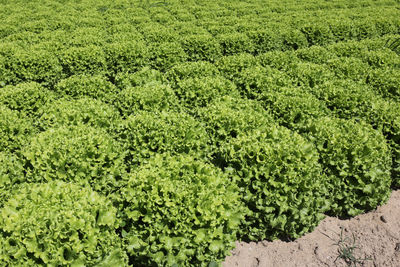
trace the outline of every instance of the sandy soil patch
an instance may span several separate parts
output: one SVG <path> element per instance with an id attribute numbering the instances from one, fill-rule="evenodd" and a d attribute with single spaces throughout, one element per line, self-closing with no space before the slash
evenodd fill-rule
<path id="1" fill-rule="evenodd" d="M 393 191 L 388 203 L 368 213 L 346 220 L 342 220 L 332 217 L 326 217 L 314 231 L 292 242 L 285 242 L 280 240 L 244 243 L 246 242 L 237 242 L 236 247 L 232 252 L 232 256 L 226 258 L 223 267 L 237 266 L 244 267 L 268 267 L 290 267 L 294 266 L 303 267 L 308 266 L 312 267 L 335 266 L 357 266 L 400 267 L 400 190 Z"/>

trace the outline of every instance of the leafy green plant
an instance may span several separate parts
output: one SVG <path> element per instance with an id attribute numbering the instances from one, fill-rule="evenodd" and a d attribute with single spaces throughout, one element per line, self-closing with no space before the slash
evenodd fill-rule
<path id="1" fill-rule="evenodd" d="M 286 70 L 287 75 L 291 78 L 292 82 L 295 86 L 309 87 L 312 88 L 327 81 L 334 79 L 335 75 L 334 70 L 332 71 L 327 67 L 323 65 L 306 62 L 297 62 L 299 63 L 292 64 L 290 69 Z"/>
<path id="2" fill-rule="evenodd" d="M 329 60 L 327 63 L 327 65 L 332 72 L 334 72 L 335 76 L 340 79 L 351 79 L 355 81 L 365 82 L 367 79 L 370 67 L 367 63 L 363 62 L 361 59 L 353 57 L 340 57 L 340 58 Z"/>
<path id="3" fill-rule="evenodd" d="M 39 182 L 57 180 L 72 181 L 78 184 L 90 184 L 94 190 L 107 194 L 117 189 L 126 168 L 123 161 L 124 154 L 120 145 L 109 136 L 105 131 L 84 125 L 76 126 L 61 126 L 57 128 L 51 128 L 31 138 L 30 143 L 24 149 L 23 153 L 30 168 L 26 170 L 30 180 Z"/>
<path id="4" fill-rule="evenodd" d="M 181 101 L 182 104 L 190 110 L 197 107 L 203 107 L 207 105 L 212 99 L 219 98 L 225 95 L 234 95 L 238 96 L 238 92 L 235 85 L 230 81 L 223 77 L 219 76 L 213 77 L 189 78 L 188 79 L 182 80 L 178 83 L 174 90 L 176 94 Z"/>
<path id="5" fill-rule="evenodd" d="M 60 80 L 56 85 L 54 89 L 59 95 L 70 96 L 74 98 L 78 98 L 86 96 L 89 97 L 107 102 L 108 102 L 117 91 L 116 87 L 112 83 L 108 81 L 106 77 L 102 75 L 97 75 L 82 74 L 71 76 L 65 79 Z"/>
<path id="6" fill-rule="evenodd" d="M 296 133 L 280 126 L 272 125 L 271 126 L 258 129 L 232 139 L 221 148 L 221 153 L 226 166 L 225 171 L 231 173 L 232 179 L 240 188 L 240 193 L 243 201 L 250 211 L 241 227 L 241 237 L 245 239 L 256 240 L 283 238 L 297 238 L 314 228 L 324 216 L 320 213 L 328 209 L 328 203 L 325 197 L 326 191 L 325 178 L 322 174 L 322 168 L 318 162 L 319 156 L 313 144 L 309 142 Z"/>
<path id="7" fill-rule="evenodd" d="M 351 18 L 345 17 L 341 17 L 333 20 L 329 21 L 329 25 L 333 35 L 334 39 L 338 42 L 344 41 L 347 40 L 351 40 L 355 38 L 357 34 L 356 29 L 353 24 Z"/>
<path id="8" fill-rule="evenodd" d="M 16 26 L 6 23 L 3 25 L 1 25 L 0 32 L 0 38 L 6 38 L 8 36 L 12 35 L 19 30 L 18 29 Z"/>
<path id="9" fill-rule="evenodd" d="M 64 50 L 62 52 L 59 59 L 62 67 L 64 76 L 68 77 L 72 75 L 87 74 L 87 75 L 98 74 L 103 74 L 107 73 L 107 66 L 106 55 L 100 47 L 92 45 L 81 47 L 71 47 Z"/>
<path id="10" fill-rule="evenodd" d="M 52 92 L 46 89 L 41 85 L 35 82 L 30 82 L 28 83 L 21 83 L 14 86 L 9 85 L 5 87 L 0 90 L 0 104 L 1 104 L 13 110 L 19 111 L 29 116 L 36 116 L 39 110 L 44 105 L 48 102 L 54 101 L 56 95 Z"/>
<path id="11" fill-rule="evenodd" d="M 400 38 L 397 38 L 393 39 L 387 39 L 386 43 L 385 43 L 384 47 L 386 47 L 393 51 L 399 55 L 400 53 Z"/>
<path id="12" fill-rule="evenodd" d="M 400 160 L 399 156 L 400 138 L 400 106 L 396 101 L 385 99 L 376 94 L 373 89 L 366 85 L 364 85 L 347 80 L 332 80 L 316 87 L 311 90 L 320 100 L 324 101 L 326 105 L 332 112 L 336 116 L 340 118 L 347 119 L 361 120 L 366 122 L 379 131 L 383 133 L 392 152 L 392 157 L 393 161 L 392 168 L 392 184 L 395 188 L 399 186 L 399 173 Z"/>
<path id="13" fill-rule="evenodd" d="M 14 47 L 6 57 L 0 57 L 0 62 L 3 61 L 0 65 L 2 67 L 0 71 L 0 82 L 3 81 L 7 85 L 9 84 L 14 85 L 23 82 L 29 82 L 33 81 L 47 85 L 53 85 L 62 75 L 62 67 L 56 56 L 50 52 L 43 49 L 30 50 Z"/>
<path id="14" fill-rule="evenodd" d="M 150 56 L 150 50 L 144 41 L 136 41 L 126 40 L 128 41 L 110 43 L 105 47 L 105 51 L 107 62 L 107 66 L 109 71 L 112 77 L 118 73 L 125 72 L 131 73 L 141 69 L 149 64 Z"/>
<path id="15" fill-rule="evenodd" d="M 287 86 L 291 86 L 293 82 L 285 72 L 269 67 L 264 67 L 256 65 L 251 65 L 253 66 L 246 67 L 240 70 L 238 74 L 231 78 L 233 82 L 237 85 L 242 94 L 251 99 L 262 99 L 264 95 L 275 91 L 279 91 L 282 87 Z"/>
<path id="16" fill-rule="evenodd" d="M 235 33 L 237 29 L 234 26 L 230 25 L 221 25 L 217 22 L 212 22 L 207 25 L 207 29 L 213 36 L 217 36 L 222 34 L 227 35 L 232 34 L 230 33 Z"/>
<path id="17" fill-rule="evenodd" d="M 382 17 L 374 19 L 375 26 L 377 33 L 378 36 L 384 36 L 390 34 L 394 34 L 398 33 L 398 31 L 396 27 L 396 23 L 394 20 L 386 18 L 383 15 Z"/>
<path id="18" fill-rule="evenodd" d="M 346 58 L 351 57 L 358 57 L 356 56 L 361 55 L 364 53 L 369 50 L 367 45 L 365 43 L 357 41 L 351 40 L 350 40 L 346 42 L 339 42 L 331 45 L 327 47 L 328 50 L 334 53 L 337 57 L 342 58 L 342 57 Z"/>
<path id="19" fill-rule="evenodd" d="M 154 68 L 163 72 L 168 70 L 175 65 L 181 63 L 185 62 L 187 59 L 187 55 L 179 42 L 164 42 L 162 43 L 154 43 L 150 48 L 151 57 L 150 55 L 151 64 L 150 65 Z"/>
<path id="20" fill-rule="evenodd" d="M 252 67 L 257 64 L 257 60 L 256 59 L 253 55 L 246 53 L 240 53 L 235 55 L 227 56 L 223 57 L 218 60 L 215 64 L 222 75 L 228 79 L 233 79 L 238 76 L 240 75 L 241 71 L 250 67 Z"/>
<path id="21" fill-rule="evenodd" d="M 390 99 L 394 98 L 400 102 L 400 74 L 398 69 L 392 68 L 380 68 L 369 72 L 367 80 L 367 84 L 371 85 L 375 90 L 383 96 Z"/>
<path id="22" fill-rule="evenodd" d="M 165 82 L 165 80 L 161 72 L 155 70 L 148 67 L 144 67 L 136 72 L 130 73 L 118 73 L 115 78 L 115 83 L 118 88 L 123 89 L 128 87 L 143 86 L 149 83 L 158 82 Z"/>
<path id="23" fill-rule="evenodd" d="M 55 181 L 42 184 L 24 184 L 10 197 L 1 210 L 0 229 L 0 242 L 1 246 L 0 255 L 0 265 L 22 266 L 45 265 L 60 265 L 83 266 L 93 265 L 104 266 L 127 266 L 127 257 L 122 248 L 121 241 L 115 231 L 117 225 L 116 210 L 109 200 L 93 191 L 88 187 L 82 187 L 69 183 Z"/>
<path id="24" fill-rule="evenodd" d="M 254 52 L 257 54 L 265 53 L 266 52 L 276 50 L 282 47 L 282 41 L 277 32 L 271 29 L 264 29 L 258 28 L 260 29 L 255 29 L 246 31 L 246 33 L 249 37 L 254 46 Z"/>
<path id="25" fill-rule="evenodd" d="M 55 101 L 50 102 L 43 106 L 38 114 L 38 120 L 33 124 L 41 130 L 46 130 L 55 127 L 71 125 L 80 125 L 85 124 L 94 127 L 103 128 L 107 130 L 117 123 L 121 120 L 118 110 L 114 107 L 103 102 L 89 97 L 84 97 L 77 99 L 72 99 L 68 97 L 64 97 Z"/>
<path id="26" fill-rule="evenodd" d="M 259 102 L 251 100 L 238 98 L 230 96 L 224 96 L 219 99 L 215 99 L 205 107 L 198 109 L 197 113 L 201 120 L 205 121 L 207 132 L 209 133 L 213 143 L 214 149 L 219 150 L 225 142 L 240 135 L 245 135 L 249 132 L 255 129 L 271 124 L 273 121 L 272 115 L 265 110 Z"/>
<path id="27" fill-rule="evenodd" d="M 196 34 L 194 35 L 188 35 L 183 38 L 182 42 L 182 46 L 188 56 L 189 61 L 198 61 L 202 60 L 206 61 L 213 62 L 222 55 L 220 44 L 210 35 L 203 34 L 203 35 Z"/>
<path id="28" fill-rule="evenodd" d="M 326 24 L 313 23 L 311 24 L 307 24 L 303 26 L 300 30 L 305 36 L 309 45 L 309 46 L 316 45 L 322 45 L 320 46 L 326 45 L 334 41 L 334 37 L 329 26 Z"/>
<path id="29" fill-rule="evenodd" d="M 264 53 L 259 55 L 255 58 L 257 63 L 264 67 L 268 67 L 277 69 L 283 71 L 285 71 L 290 70 L 292 65 L 299 62 L 300 61 L 296 56 L 295 52 L 291 51 L 272 51 L 270 52 Z"/>
<path id="30" fill-rule="evenodd" d="M 104 31 L 100 30 L 96 27 L 84 26 L 75 29 L 70 33 L 70 37 L 68 41 L 68 46 L 81 47 L 89 46 L 92 45 L 96 46 L 101 47 L 105 45 L 106 36 Z"/>
<path id="31" fill-rule="evenodd" d="M 357 39 L 360 40 L 368 38 L 372 38 L 378 35 L 378 34 L 375 23 L 372 19 L 368 18 L 364 18 L 355 21 L 354 24 L 355 30 L 356 28 Z"/>
<path id="32" fill-rule="evenodd" d="M 179 40 L 179 35 L 176 31 L 176 30 L 171 27 L 164 26 L 159 23 L 152 22 L 150 23 L 146 23 L 141 30 L 142 33 L 147 42 L 155 43 L 166 42 L 174 42 Z"/>
<path id="33" fill-rule="evenodd" d="M 209 62 L 205 61 L 199 61 L 195 62 L 186 62 L 178 64 L 171 68 L 165 75 L 166 79 L 171 83 L 174 88 L 178 82 L 185 79 L 190 78 L 194 78 L 213 77 L 219 75 L 219 71 L 215 65 Z"/>
<path id="34" fill-rule="evenodd" d="M 329 212 L 331 214 L 343 217 L 354 216 L 366 211 L 373 209 L 387 200 L 390 193 L 390 184 L 391 154 L 384 137 L 381 133 L 365 123 L 331 117 L 322 117 L 311 121 L 304 134 L 308 137 L 310 141 L 314 142 L 320 155 L 320 161 L 327 179 L 328 192 L 331 204 Z"/>
<path id="35" fill-rule="evenodd" d="M 141 112 L 128 118 L 115 127 L 114 132 L 115 139 L 119 141 L 123 146 L 124 150 L 128 152 L 127 162 L 131 168 L 135 168 L 137 164 L 144 163 L 148 161 L 154 154 L 167 152 L 173 154 L 190 154 L 202 158 L 207 158 L 209 153 L 209 138 L 203 124 L 184 112 L 169 111 L 153 112 Z"/>
<path id="36" fill-rule="evenodd" d="M 0 229 L 0 266 L 65 265 L 78 266 L 171 265 L 214 266 L 223 259 L 235 238 L 235 230 L 222 234 L 215 229 L 228 229 L 230 214 L 222 212 L 221 206 L 209 208 L 215 214 L 202 213 L 204 233 L 194 224 L 199 216 L 191 206 L 202 197 L 210 199 L 222 192 L 211 184 L 201 186 L 201 192 L 196 189 L 202 167 L 209 169 L 212 177 L 223 176 L 224 190 L 233 185 L 247 207 L 248 222 L 242 224 L 241 237 L 250 239 L 283 237 L 291 240 L 310 230 L 317 224 L 322 212 L 348 217 L 373 208 L 387 199 L 390 182 L 393 189 L 400 188 L 400 146 L 399 39 L 400 17 L 394 1 L 276 1 L 214 1 L 142 0 L 139 4 L 124 0 L 110 1 L 14 1 L 0 0 L 0 207 L 9 200 L 16 205 L 18 190 L 30 190 L 28 183 L 74 182 L 76 191 L 83 187 L 113 198 L 119 218 L 126 220 L 121 227 L 98 227 L 122 238 L 130 255 L 130 262 L 120 261 L 120 254 L 113 252 L 113 243 L 98 243 L 104 254 L 91 254 L 81 261 L 44 262 L 42 244 L 39 251 L 9 250 L 9 234 Z M 47 229 L 47 217 L 31 217 L 36 221 L 14 227 L 28 227 L 25 233 Z M 188 169 L 186 186 L 192 191 L 180 199 L 173 194 L 180 190 L 181 176 Z M 55 243 L 48 255 L 63 256 L 62 245 Z M 68 204 L 63 211 L 80 209 L 80 202 L 73 200 L 79 207 Z M 223 208 L 230 209 L 229 194 L 224 199 Z M 25 244 L 33 244 L 31 236 L 24 239 Z M 144 181 L 143 190 L 136 186 L 138 181 Z M 130 196 L 123 201 L 122 189 Z M 153 215 L 160 219 L 143 222 Z M 163 195 L 164 185 L 172 190 Z M 28 195 L 22 204 L 33 200 Z M 38 236 L 38 242 L 49 240 Z"/>
<path id="37" fill-rule="evenodd" d="M 12 192 L 13 188 L 26 181 L 25 176 L 23 162 L 19 157 L 14 154 L 9 152 L 1 151 L 0 154 L 0 209 L 2 208 L 4 203 L 9 197 Z"/>
<path id="38" fill-rule="evenodd" d="M 178 103 L 178 99 L 175 94 L 173 89 L 169 86 L 165 84 L 158 82 L 151 82 L 141 86 L 128 87 L 120 91 L 115 97 L 113 104 L 120 112 L 124 118 L 135 114 L 141 111 L 152 111 L 157 112 L 165 110 L 173 109 L 177 109 Z"/>
<path id="39" fill-rule="evenodd" d="M 287 28 L 283 28 L 281 34 L 283 41 L 283 45 L 281 50 L 285 51 L 288 50 L 295 50 L 307 47 L 309 46 L 306 35 L 299 30 L 288 27 Z"/>
<path id="40" fill-rule="evenodd" d="M 317 99 L 315 96 L 308 92 L 297 87 L 292 88 L 282 88 L 278 91 L 263 94 L 260 100 L 265 108 L 272 114 L 276 122 L 292 130 L 299 130 L 311 119 L 322 117 L 330 114 L 330 110 L 326 107 L 325 103 Z"/>
<path id="41" fill-rule="evenodd" d="M 11 110 L 7 108 L 0 104 L 0 151 L 7 151 L 14 152 L 18 151 L 26 144 L 28 139 L 34 132 L 31 120 L 19 112 Z"/>
<path id="42" fill-rule="evenodd" d="M 180 155 L 172 157 L 166 154 L 153 156 L 148 163 L 129 175 L 129 182 L 121 189 L 122 207 L 121 212 L 125 223 L 122 227 L 122 234 L 131 263 L 136 266 L 206 266 L 212 261 L 221 262 L 233 247 L 239 225 L 243 217 L 243 207 L 240 201 L 237 188 L 219 169 L 188 156 Z"/>
<path id="43" fill-rule="evenodd" d="M 329 109 L 337 116 L 341 118 L 348 119 L 355 118 L 368 120 L 369 116 L 368 115 L 373 107 L 374 101 L 379 98 L 370 87 L 347 79 L 346 80 L 332 79 L 324 82 L 311 89 L 310 92 L 314 94 L 317 98 L 324 102 Z"/>
<path id="44" fill-rule="evenodd" d="M 313 46 L 311 47 L 297 50 L 296 52 L 296 56 L 303 61 L 310 62 L 316 64 L 324 64 L 329 60 L 336 58 L 336 56 L 333 52 L 328 50 L 326 47 L 320 46 Z"/>
<path id="45" fill-rule="evenodd" d="M 391 150 L 392 158 L 392 188 L 400 188 L 400 103 L 392 100 L 382 99 L 377 98 L 376 100 L 372 102 L 371 108 L 368 114 L 367 119 L 368 122 L 383 133 Z"/>
<path id="46" fill-rule="evenodd" d="M 376 50 L 370 51 L 366 51 L 362 54 L 359 56 L 371 66 L 378 69 L 390 67 L 388 68 L 400 68 L 400 51 L 396 55 L 396 52 L 386 48 L 383 49 Z"/>
<path id="47" fill-rule="evenodd" d="M 254 46 L 251 40 L 246 34 L 242 33 L 230 33 L 228 34 L 220 34 L 215 37 L 218 41 L 221 47 L 222 54 L 226 56 L 233 55 L 241 53 L 253 53 L 254 51 Z"/>
<path id="48" fill-rule="evenodd" d="M 132 24 L 125 21 L 121 22 L 113 25 L 109 25 L 107 31 L 109 34 L 107 40 L 109 40 L 111 44 L 112 43 L 121 43 L 123 42 L 136 40 L 139 41 L 144 39 L 144 37 L 140 31 Z"/>

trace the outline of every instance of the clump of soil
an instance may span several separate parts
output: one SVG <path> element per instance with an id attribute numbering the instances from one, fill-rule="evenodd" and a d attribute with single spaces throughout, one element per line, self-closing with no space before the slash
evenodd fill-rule
<path id="1" fill-rule="evenodd" d="M 223 267 L 229 267 L 233 266 L 248 267 L 258 266 L 263 267 L 292 267 L 296 266 L 300 267 L 341 266 L 359 266 L 400 267 L 400 190 L 393 191 L 388 203 L 368 213 L 346 220 L 342 220 L 332 217 L 326 217 L 314 231 L 292 242 L 285 242 L 280 240 L 244 243 L 246 242 L 237 242 L 236 247 L 232 252 L 232 256 L 226 257 Z"/>

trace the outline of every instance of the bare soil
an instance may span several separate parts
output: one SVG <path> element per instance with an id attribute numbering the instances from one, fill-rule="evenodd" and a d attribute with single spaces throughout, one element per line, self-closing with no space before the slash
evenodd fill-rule
<path id="1" fill-rule="evenodd" d="M 349 266 L 400 267 L 400 190 L 392 192 L 391 197 L 387 204 L 379 207 L 375 210 L 347 220 L 342 220 L 332 217 L 326 217 L 314 231 L 292 242 L 285 242 L 280 240 L 255 242 L 237 242 L 236 247 L 222 265 L 226 267 L 234 266 L 247 267 L 270 267 L 289 267 L 296 266 L 300 267 Z"/>

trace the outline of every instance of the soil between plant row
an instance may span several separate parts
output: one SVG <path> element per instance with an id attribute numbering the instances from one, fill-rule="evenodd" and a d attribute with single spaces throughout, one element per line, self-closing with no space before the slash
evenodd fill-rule
<path id="1" fill-rule="evenodd" d="M 232 251 L 232 255 L 226 258 L 222 266 L 227 267 L 235 266 L 246 267 L 296 267 L 349 266 L 400 267 L 400 190 L 392 192 L 391 197 L 387 203 L 370 212 L 345 220 L 327 216 L 314 231 L 292 242 L 285 242 L 280 240 L 256 242 L 237 242 L 236 248 Z"/>

